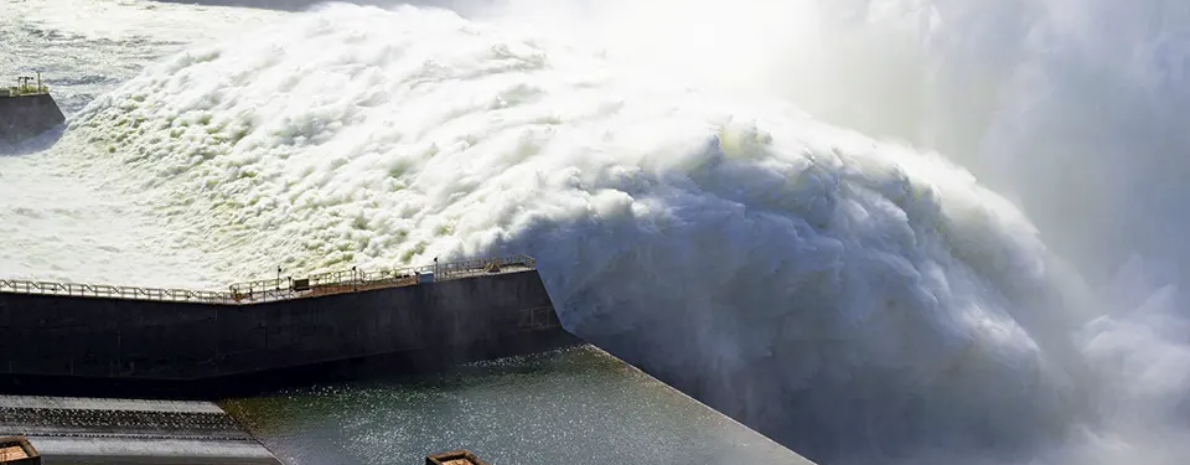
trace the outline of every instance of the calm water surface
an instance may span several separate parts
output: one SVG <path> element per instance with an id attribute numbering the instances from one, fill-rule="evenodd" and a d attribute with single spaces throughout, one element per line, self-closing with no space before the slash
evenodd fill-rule
<path id="1" fill-rule="evenodd" d="M 257 436 L 287 465 L 366 464 L 420 464 L 428 454 L 465 447 L 493 465 L 524 465 L 652 463 L 730 464 L 749 463 L 805 463 L 795 454 L 595 348 L 584 346 L 537 355 L 466 365 L 445 373 L 404 378 L 308 387 L 256 398 L 228 400 L 221 404 Z"/>

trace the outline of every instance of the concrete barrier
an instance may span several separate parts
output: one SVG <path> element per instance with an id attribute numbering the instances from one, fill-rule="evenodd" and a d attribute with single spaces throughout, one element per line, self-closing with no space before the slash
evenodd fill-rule
<path id="1" fill-rule="evenodd" d="M 479 275 L 443 281 L 241 305 L 0 292 L 0 374 L 9 375 L 138 380 L 200 380 L 398 353 L 413 354 L 414 361 L 432 361 L 445 358 L 455 361 L 483 359 L 494 351 L 504 355 L 535 351 L 567 339 L 537 271 L 529 270 Z"/>
<path id="2" fill-rule="evenodd" d="M 0 96 L 0 142 L 13 143 L 41 134 L 64 122 L 65 117 L 49 93 L 14 96 Z"/>

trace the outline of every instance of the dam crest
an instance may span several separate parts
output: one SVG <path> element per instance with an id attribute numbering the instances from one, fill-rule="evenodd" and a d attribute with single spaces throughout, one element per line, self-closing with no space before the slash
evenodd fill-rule
<path id="1" fill-rule="evenodd" d="M 184 382 L 209 380 L 401 353 L 413 364 L 455 363 L 533 352 L 570 343 L 531 258 L 524 255 L 369 272 L 356 269 L 297 278 L 281 278 L 230 285 L 227 290 L 212 291 L 11 280 L 0 280 L 0 331 L 9 336 L 0 341 L 0 375 Z"/>

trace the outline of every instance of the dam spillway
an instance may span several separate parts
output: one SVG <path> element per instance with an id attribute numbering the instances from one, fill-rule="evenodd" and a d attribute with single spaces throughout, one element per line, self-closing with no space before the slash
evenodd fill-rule
<path id="1" fill-rule="evenodd" d="M 72 377 L 92 379 L 187 382 L 210 380 L 397 353 L 407 354 L 413 363 L 456 362 L 527 353 L 569 342 L 530 257 L 523 256 L 373 272 L 349 271 L 292 279 L 279 279 L 232 285 L 228 291 L 197 291 L 0 280 L 0 351 L 0 375 L 15 377 Z"/>

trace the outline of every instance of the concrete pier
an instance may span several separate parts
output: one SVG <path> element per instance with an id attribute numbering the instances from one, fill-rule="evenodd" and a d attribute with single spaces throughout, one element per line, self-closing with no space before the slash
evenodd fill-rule
<path id="1" fill-rule="evenodd" d="M 0 435 L 24 434 L 40 454 L 43 464 L 108 465 L 150 464 L 159 465 L 280 465 L 279 461 L 220 408 L 209 402 L 79 398 L 62 398 L 27 396 L 0 396 Z"/>
<path id="2" fill-rule="evenodd" d="M 49 93 L 36 93 L 28 95 L 12 95 L 8 89 L 0 89 L 0 142 L 13 143 L 39 135 L 51 129 L 65 121 L 65 116 Z"/>
<path id="3" fill-rule="evenodd" d="M 166 290 L 0 280 L 0 356 L 0 375 L 124 380 L 199 381 L 360 359 L 387 354 L 404 354 L 411 363 L 457 362 L 539 351 L 568 341 L 530 257 L 516 257 L 374 273 L 350 272 L 299 279 L 272 280 L 231 286 L 229 292 Z"/>

